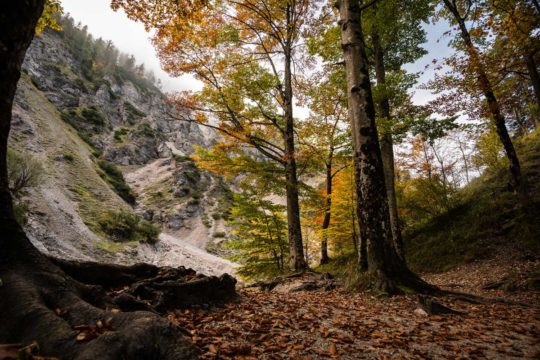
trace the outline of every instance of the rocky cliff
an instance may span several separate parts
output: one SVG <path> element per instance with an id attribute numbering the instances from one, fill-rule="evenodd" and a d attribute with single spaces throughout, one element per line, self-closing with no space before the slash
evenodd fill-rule
<path id="1" fill-rule="evenodd" d="M 44 173 L 38 185 L 19 201 L 27 207 L 25 229 L 33 241 L 42 251 L 61 257 L 113 261 L 125 263 L 144 261 L 162 265 L 185 265 L 207 273 L 231 271 L 233 265 L 227 261 L 207 253 L 206 248 L 216 249 L 226 231 L 225 221 L 229 191 L 224 181 L 200 169 L 186 156 L 193 152 L 193 145 L 207 146 L 211 141 L 198 126 L 178 120 L 160 90 L 151 82 L 119 68 L 106 73 L 94 71 L 95 65 L 85 64 L 69 44 L 61 32 L 46 31 L 34 40 L 26 56 L 16 99 L 10 145 L 13 149 L 30 154 L 43 165 Z M 145 237 L 124 236 L 133 233 L 135 227 L 143 229 L 149 235 L 153 226 L 162 232 L 157 243 L 143 241 Z M 118 232 L 118 222 L 130 231 Z"/>

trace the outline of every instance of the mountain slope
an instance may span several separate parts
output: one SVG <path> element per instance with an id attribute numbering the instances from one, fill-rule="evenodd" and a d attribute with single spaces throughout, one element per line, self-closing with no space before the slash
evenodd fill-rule
<path id="1" fill-rule="evenodd" d="M 143 261 L 161 265 L 188 266 L 208 274 L 219 274 L 233 271 L 234 264 L 204 251 L 213 230 L 202 225 L 208 203 L 220 203 L 215 191 L 196 184 L 181 184 L 187 171 L 184 165 L 175 166 L 176 160 L 192 152 L 192 145 L 206 145 L 209 140 L 198 127 L 174 119 L 170 114 L 172 110 L 156 86 L 119 66 L 107 73 L 89 72 L 64 34 L 46 30 L 41 36 L 35 39 L 28 51 L 16 97 L 9 147 L 38 159 L 44 170 L 39 184 L 20 201 L 28 206 L 25 230 L 36 246 L 42 251 L 58 257 L 129 263 Z M 156 162 L 164 162 L 174 165 L 164 168 L 165 177 L 177 181 L 173 184 L 187 192 L 171 197 L 170 203 L 159 203 L 148 209 L 144 189 L 134 182 L 129 186 L 130 173 L 151 166 Z M 126 226 L 129 234 L 143 229 L 153 231 L 143 217 L 152 222 L 153 226 L 169 232 L 158 237 L 162 240 L 154 245 L 141 242 L 147 235 L 119 237 L 120 226 Z M 202 172 L 189 161 L 191 173 L 204 178 L 209 183 L 218 182 L 210 174 Z M 183 240 L 194 230 L 199 231 L 196 246 Z M 153 173 L 143 171 L 143 176 L 148 183 L 156 183 L 160 179 Z M 193 229 L 191 223 L 200 223 L 204 231 Z M 162 216 L 148 216 L 149 210 L 161 212 Z M 195 189 L 201 201 L 193 201 Z M 116 225 L 117 219 L 126 220 L 125 224 Z M 179 216 L 184 218 L 182 223 L 178 223 Z M 106 226 L 113 226 L 114 233 Z"/>

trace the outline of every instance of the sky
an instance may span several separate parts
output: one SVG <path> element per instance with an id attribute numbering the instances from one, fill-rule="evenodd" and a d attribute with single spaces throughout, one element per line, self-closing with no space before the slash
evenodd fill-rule
<path id="1" fill-rule="evenodd" d="M 144 26 L 127 18 L 123 11 L 114 12 L 110 7 L 110 0 L 61 0 L 65 12 L 70 14 L 76 21 L 88 26 L 88 31 L 96 37 L 101 37 L 105 40 L 111 40 L 122 52 L 134 55 L 138 63 L 144 62 L 146 69 L 151 69 L 162 82 L 164 91 L 169 92 L 184 90 L 197 90 L 201 88 L 201 83 L 189 76 L 183 76 L 179 78 L 173 78 L 161 69 L 158 57 L 150 39 L 152 35 L 144 30 Z M 413 64 L 408 64 L 403 67 L 408 71 L 415 72 L 424 71 L 425 66 L 430 64 L 435 57 L 439 59 L 450 54 L 451 50 L 448 46 L 448 38 L 443 38 L 443 33 L 448 30 L 448 25 L 443 23 L 425 25 L 428 41 L 424 46 L 429 53 Z M 435 96 L 424 90 L 414 89 L 413 101 L 418 104 L 424 104 Z M 433 71 L 429 70 L 424 72 L 420 78 L 420 82 L 425 82 L 433 76 Z"/>
<path id="2" fill-rule="evenodd" d="M 146 68 L 153 70 L 155 74 L 162 82 L 164 90 L 168 92 L 182 90 L 195 90 L 200 88 L 200 84 L 194 79 L 188 76 L 184 76 L 179 78 L 173 78 L 161 69 L 158 57 L 150 39 L 152 35 L 144 30 L 144 26 L 140 23 L 128 19 L 123 11 L 114 12 L 110 7 L 110 0 L 61 0 L 65 13 L 70 13 L 74 20 L 88 26 L 88 31 L 96 38 L 101 37 L 105 40 L 112 40 L 116 47 L 121 51 L 128 54 L 133 54 L 137 60 L 137 63 L 144 63 Z"/>

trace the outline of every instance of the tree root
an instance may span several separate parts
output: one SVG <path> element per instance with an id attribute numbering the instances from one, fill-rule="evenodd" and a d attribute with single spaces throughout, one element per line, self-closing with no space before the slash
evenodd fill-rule
<path id="1" fill-rule="evenodd" d="M 223 302 L 235 297 L 235 279 L 227 275 L 220 277 L 205 277 L 183 268 L 159 268 L 149 265 L 125 266 L 70 262 L 48 259 L 33 247 L 18 226 L 8 228 L 0 224 L 0 230 L 11 239 L 0 254 L 0 343 L 29 345 L 37 342 L 40 355 L 69 359 L 197 359 L 197 351 L 190 341 L 184 336 L 185 332 L 158 314 L 173 308 L 198 304 L 207 304 Z"/>
<path id="2" fill-rule="evenodd" d="M 103 286 L 111 298 L 109 302 L 125 311 L 152 310 L 158 313 L 164 313 L 169 310 L 196 305 L 207 304 L 218 304 L 233 300 L 236 296 L 235 287 L 236 279 L 226 273 L 218 277 L 213 276 L 209 277 L 197 273 L 193 270 L 182 267 L 175 268 L 169 267 L 158 267 L 147 264 L 138 264 L 131 266 L 70 261 L 53 259 L 54 263 L 58 265 L 63 271 L 74 279 L 86 284 Z"/>

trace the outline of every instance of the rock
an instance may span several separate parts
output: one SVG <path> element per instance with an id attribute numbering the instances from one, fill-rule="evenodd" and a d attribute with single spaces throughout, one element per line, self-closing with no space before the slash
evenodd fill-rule
<path id="1" fill-rule="evenodd" d="M 426 317 L 430 315 L 426 312 L 426 311 L 421 308 L 417 308 L 414 310 L 414 314 L 421 317 Z"/>
<path id="2" fill-rule="evenodd" d="M 154 217 L 154 210 L 152 209 L 147 209 L 143 214 L 143 218 L 148 221 L 152 221 Z"/>
<path id="3" fill-rule="evenodd" d="M 169 228 L 174 230 L 178 230 L 184 227 L 185 226 L 184 217 L 178 214 L 174 214 L 174 215 L 169 216 L 167 220 L 168 226 Z"/>

